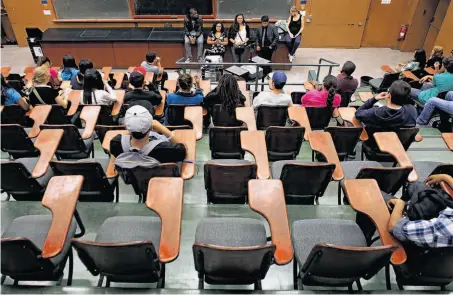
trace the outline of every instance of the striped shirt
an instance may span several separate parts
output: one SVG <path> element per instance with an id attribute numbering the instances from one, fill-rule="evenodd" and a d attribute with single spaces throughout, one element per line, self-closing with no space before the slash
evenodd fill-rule
<path id="1" fill-rule="evenodd" d="M 406 217 L 401 218 L 396 224 L 393 230 L 393 234 L 400 242 L 409 241 L 414 243 L 419 246 L 436 248 L 453 246 L 453 209 L 447 207 L 446 209 L 440 212 L 438 217 L 430 220 L 423 220 L 411 221 Z"/>

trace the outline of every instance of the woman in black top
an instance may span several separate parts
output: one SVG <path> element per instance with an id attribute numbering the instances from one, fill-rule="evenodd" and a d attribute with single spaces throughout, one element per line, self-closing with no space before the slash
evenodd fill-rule
<path id="1" fill-rule="evenodd" d="M 60 105 L 67 110 L 70 106 L 70 102 L 62 95 L 64 90 L 52 88 L 49 84 L 50 76 L 49 70 L 45 67 L 36 67 L 34 71 L 33 81 L 33 85 L 29 97 L 29 103 L 33 106 L 41 104 L 56 104 Z"/>
<path id="2" fill-rule="evenodd" d="M 207 44 L 211 45 L 211 53 L 209 54 L 216 55 L 220 55 L 223 57 L 225 53 L 226 49 L 226 45 L 228 45 L 228 39 L 224 32 L 224 27 L 223 23 L 219 22 L 217 22 L 212 26 L 210 34 L 207 40 Z"/>
<path id="3" fill-rule="evenodd" d="M 436 62 L 438 68 L 442 67 L 442 62 L 444 57 L 443 54 L 443 47 L 439 46 L 434 46 L 430 57 L 426 64 L 426 67 L 436 68 Z"/>
<path id="4" fill-rule="evenodd" d="M 87 69 L 93 69 L 94 67 L 92 61 L 88 59 L 82 59 L 79 63 L 79 71 L 75 77 L 74 75 L 71 79 L 71 88 L 74 90 L 83 90 L 84 75 Z"/>
<path id="5" fill-rule="evenodd" d="M 233 75 L 229 74 L 224 74 L 219 80 L 218 85 L 216 89 L 207 94 L 203 101 L 203 105 L 207 110 L 207 114 L 204 118 L 204 126 L 207 128 L 210 124 L 210 120 L 213 113 L 214 105 L 222 105 L 221 110 L 229 113 L 230 117 L 235 117 L 235 111 L 236 107 L 245 105 L 246 98 L 241 92 L 238 85 L 237 81 Z"/>
<path id="6" fill-rule="evenodd" d="M 245 47 L 250 37 L 250 30 L 248 25 L 245 20 L 244 14 L 237 14 L 233 23 L 229 30 L 229 41 L 232 43 L 231 50 L 234 62 L 242 63 L 244 60 L 246 48 Z"/>
<path id="7" fill-rule="evenodd" d="M 291 63 L 294 58 L 296 51 L 299 46 L 301 42 L 301 35 L 304 28 L 304 21 L 303 17 L 294 5 L 290 10 L 290 16 L 287 23 L 287 33 L 288 31 L 287 40 L 287 45 L 289 52 L 289 59 Z"/>

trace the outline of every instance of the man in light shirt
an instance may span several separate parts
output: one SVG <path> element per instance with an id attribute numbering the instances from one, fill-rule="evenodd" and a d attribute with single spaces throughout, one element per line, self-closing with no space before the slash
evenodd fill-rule
<path id="1" fill-rule="evenodd" d="M 287 81 L 287 77 L 285 73 L 280 71 L 276 71 L 272 76 L 272 80 L 270 81 L 269 85 L 271 92 L 261 92 L 253 101 L 253 108 L 256 109 L 261 105 L 272 106 L 292 106 L 292 100 L 290 95 L 285 94 L 283 88 Z"/>

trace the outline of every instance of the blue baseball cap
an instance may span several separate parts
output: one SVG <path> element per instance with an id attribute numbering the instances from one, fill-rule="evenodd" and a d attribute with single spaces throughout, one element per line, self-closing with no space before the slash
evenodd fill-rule
<path id="1" fill-rule="evenodd" d="M 276 84 L 283 84 L 287 82 L 287 77 L 285 73 L 280 71 L 277 71 L 273 73 L 272 77 L 272 81 Z"/>

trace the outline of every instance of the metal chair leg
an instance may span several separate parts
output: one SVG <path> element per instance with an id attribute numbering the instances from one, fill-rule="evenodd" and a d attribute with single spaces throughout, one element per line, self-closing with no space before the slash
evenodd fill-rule
<path id="1" fill-rule="evenodd" d="M 342 191 L 341 186 L 339 181 L 338 183 L 338 205 L 341 205 L 342 204 L 341 199 Z"/>
<path id="2" fill-rule="evenodd" d="M 315 162 L 315 152 L 316 151 L 312 150 L 312 162 Z"/>
<path id="3" fill-rule="evenodd" d="M 293 282 L 294 290 L 298 290 L 298 268 L 296 259 L 294 257 L 293 262 Z"/>
<path id="4" fill-rule="evenodd" d="M 356 286 L 357 284 L 358 291 L 363 291 L 362 285 L 361 284 L 360 279 L 356 281 Z"/>
<path id="5" fill-rule="evenodd" d="M 6 275 L 2 275 L 1 278 L 1 285 L 3 285 L 6 279 Z"/>
<path id="6" fill-rule="evenodd" d="M 102 287 L 103 282 L 104 278 L 104 276 L 105 275 L 101 274 L 99 279 L 98 282 L 97 287 Z"/>
<path id="7" fill-rule="evenodd" d="M 348 291 L 351 292 L 353 291 L 353 285 L 351 284 L 349 285 L 348 286 Z"/>
<path id="8" fill-rule="evenodd" d="M 398 283 L 397 283 L 399 290 L 404 290 L 404 288 L 402 284 Z"/>
<path id="9" fill-rule="evenodd" d="M 68 273 L 67 286 L 71 286 L 72 285 L 73 271 L 73 251 L 72 246 L 69 251 L 68 260 L 69 258 L 69 268 Z"/>
<path id="10" fill-rule="evenodd" d="M 13 286 L 18 286 L 19 281 L 15 279 L 13 283 Z"/>
<path id="11" fill-rule="evenodd" d="M 261 280 L 259 280 L 255 282 L 254 286 L 254 290 L 262 290 L 262 287 Z"/>
<path id="12" fill-rule="evenodd" d="M 204 275 L 200 273 L 198 275 L 199 280 L 198 285 L 198 289 L 202 290 L 203 288 L 204 290 Z"/>
<path id="13" fill-rule="evenodd" d="M 445 290 L 445 285 L 442 285 L 441 287 L 440 285 L 441 291 L 445 291 L 446 289 Z"/>
<path id="14" fill-rule="evenodd" d="M 108 276 L 106 279 L 106 287 L 110 287 L 110 284 L 111 282 Z"/>
<path id="15" fill-rule="evenodd" d="M 161 277 L 160 288 L 165 288 L 165 279 L 166 273 L 165 268 L 165 264 L 161 264 L 161 275 L 160 273 Z"/>
<path id="16" fill-rule="evenodd" d="M 119 201 L 119 181 L 117 178 L 115 188 L 116 199 L 116 203 L 120 202 Z"/>
<path id="17" fill-rule="evenodd" d="M 9 193 L 7 193 L 7 199 L 6 197 L 5 201 L 9 201 L 11 197 L 11 194 Z"/>
<path id="18" fill-rule="evenodd" d="M 76 238 L 82 237 L 85 233 L 85 228 L 83 223 L 77 210 L 78 209 L 75 209 L 74 214 L 74 216 L 78 225 L 78 226 L 80 229 L 80 233 L 74 235 L 75 239 Z"/>
<path id="19" fill-rule="evenodd" d="M 387 290 L 391 290 L 390 273 L 390 266 L 388 263 L 385 267 L 385 272 L 386 286 Z"/>

